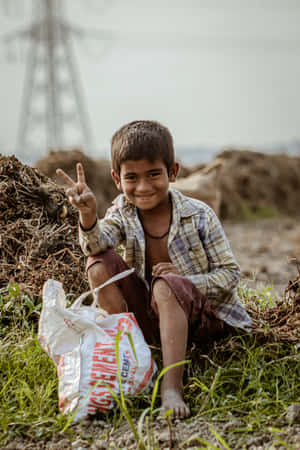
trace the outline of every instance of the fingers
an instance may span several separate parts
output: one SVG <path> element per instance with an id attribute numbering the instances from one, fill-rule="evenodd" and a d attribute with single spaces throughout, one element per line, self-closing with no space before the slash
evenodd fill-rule
<path id="1" fill-rule="evenodd" d="M 73 187 L 76 183 L 67 173 L 62 170 L 63 169 L 58 168 L 56 171 L 57 175 L 61 177 L 68 186 Z M 81 163 L 77 163 L 76 165 L 77 179 L 77 183 L 81 184 L 85 184 L 85 175 L 83 167 Z"/>
<path id="2" fill-rule="evenodd" d="M 56 171 L 56 174 L 61 177 L 66 184 L 71 187 L 75 186 L 75 181 L 61 169 L 59 167 Z"/>
<path id="3" fill-rule="evenodd" d="M 80 209 L 80 207 L 84 206 L 88 206 L 90 202 L 94 197 L 91 191 L 86 192 L 82 193 L 78 193 L 77 189 L 73 187 L 66 190 L 66 194 L 68 197 L 70 202 L 76 207 Z"/>
<path id="4" fill-rule="evenodd" d="M 178 274 L 178 271 L 175 266 L 171 263 L 158 263 L 152 267 L 152 276 L 156 276 L 163 275 L 169 273 L 173 273 Z"/>
<path id="5" fill-rule="evenodd" d="M 76 185 L 75 185 L 71 188 L 66 189 L 66 194 L 69 200 L 72 204 L 79 201 L 80 197 L 76 188 Z"/>
<path id="6" fill-rule="evenodd" d="M 85 176 L 84 169 L 81 163 L 77 163 L 76 165 L 77 177 L 77 182 L 80 183 L 85 183 Z"/>

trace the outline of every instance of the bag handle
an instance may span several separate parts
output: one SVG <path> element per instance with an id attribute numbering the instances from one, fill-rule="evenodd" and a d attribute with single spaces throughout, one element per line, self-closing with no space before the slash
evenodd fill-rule
<path id="1" fill-rule="evenodd" d="M 134 268 L 127 270 L 117 274 L 112 277 L 104 283 L 95 288 L 80 295 L 74 302 L 71 306 L 70 309 L 75 309 L 80 308 L 81 305 L 84 299 L 89 295 L 93 293 L 97 294 L 100 290 L 109 285 L 132 274 L 135 270 Z M 96 308 L 97 302 L 97 298 L 96 296 L 91 306 L 92 308 Z"/>

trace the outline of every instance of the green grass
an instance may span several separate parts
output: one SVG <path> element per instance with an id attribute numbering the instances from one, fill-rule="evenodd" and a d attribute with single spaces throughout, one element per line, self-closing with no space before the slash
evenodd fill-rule
<path id="1" fill-rule="evenodd" d="M 185 378 L 185 397 L 191 409 L 193 416 L 211 423 L 217 421 L 226 423 L 238 419 L 240 425 L 225 436 L 220 436 L 212 429 L 222 449 L 234 447 L 236 443 L 262 430 L 270 430 L 278 440 L 284 442 L 284 437 L 275 425 L 285 414 L 289 405 L 298 401 L 300 397 L 300 378 L 299 347 L 290 344 L 258 342 L 255 337 L 244 334 L 237 334 L 215 344 L 207 351 L 195 349 L 186 356 L 192 362 L 187 364 Z M 0 446 L 18 436 L 25 437 L 47 438 L 63 430 L 68 430 L 72 439 L 72 429 L 69 425 L 68 418 L 59 414 L 56 370 L 51 360 L 41 348 L 36 338 L 37 326 L 40 305 L 32 302 L 28 296 L 21 294 L 16 286 L 0 290 L 0 338 Z M 147 417 L 150 411 L 152 416 L 159 405 L 159 396 L 145 395 L 135 399 L 121 400 L 120 407 L 104 417 L 104 420 L 111 421 L 116 427 L 122 416 L 138 421 L 140 428 L 150 423 Z M 272 304 L 274 300 L 267 289 L 256 292 L 243 285 L 239 289 L 246 302 L 254 299 L 264 308 Z M 206 448 L 219 448 L 203 441 L 199 435 L 199 443 Z"/>
<path id="2" fill-rule="evenodd" d="M 240 209 L 238 215 L 236 219 L 238 220 L 249 221 L 255 221 L 261 219 L 268 219 L 272 218 L 277 217 L 280 215 L 279 210 L 273 205 L 258 206 L 255 209 L 251 207 L 247 201 L 242 201 Z"/>

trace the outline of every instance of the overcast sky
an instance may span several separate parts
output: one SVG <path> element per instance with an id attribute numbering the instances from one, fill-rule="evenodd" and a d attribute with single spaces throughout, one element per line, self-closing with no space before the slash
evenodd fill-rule
<path id="1" fill-rule="evenodd" d="M 67 0 L 66 5 L 66 14 L 69 21 L 88 30 L 106 30 L 113 35 L 113 43 L 104 47 L 100 40 L 93 39 L 75 40 L 73 46 L 95 142 L 95 147 L 101 151 L 108 148 L 111 136 L 116 129 L 127 121 L 138 119 L 156 119 L 167 125 L 173 134 L 176 146 L 248 146 L 259 147 L 292 140 L 300 137 L 300 4 L 299 0 L 181 0 L 113 0 L 109 1 L 91 0 Z M 1 68 L 0 99 L 0 152 L 11 152 L 15 144 L 24 77 L 25 58 L 18 57 L 11 62 L 7 59 L 7 49 L 2 45 L 0 54 Z M 30 23 L 30 0 L 15 0 L 15 4 L 21 6 L 8 15 L 2 8 L 0 17 L 1 35 L 19 29 Z M 103 10 L 103 2 L 108 6 Z"/>

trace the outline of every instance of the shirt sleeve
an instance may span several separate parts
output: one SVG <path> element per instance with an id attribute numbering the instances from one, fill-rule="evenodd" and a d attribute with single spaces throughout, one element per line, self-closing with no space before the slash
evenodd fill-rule
<path id="1" fill-rule="evenodd" d="M 115 248 L 123 242 L 125 238 L 124 225 L 119 209 L 115 204 L 112 207 L 108 209 L 103 219 L 97 221 L 93 228 L 91 230 L 85 231 L 79 226 L 79 241 L 82 251 L 86 256 L 95 255 L 109 248 Z"/>
<path id="2" fill-rule="evenodd" d="M 210 209 L 204 216 L 200 216 L 198 227 L 198 233 L 207 257 L 209 266 L 208 273 L 192 275 L 186 277 L 195 284 L 201 292 L 209 298 L 214 300 L 220 302 L 231 293 L 237 285 L 240 279 L 240 268 L 234 257 L 227 238 L 226 237 L 222 226 L 214 211 Z"/>

